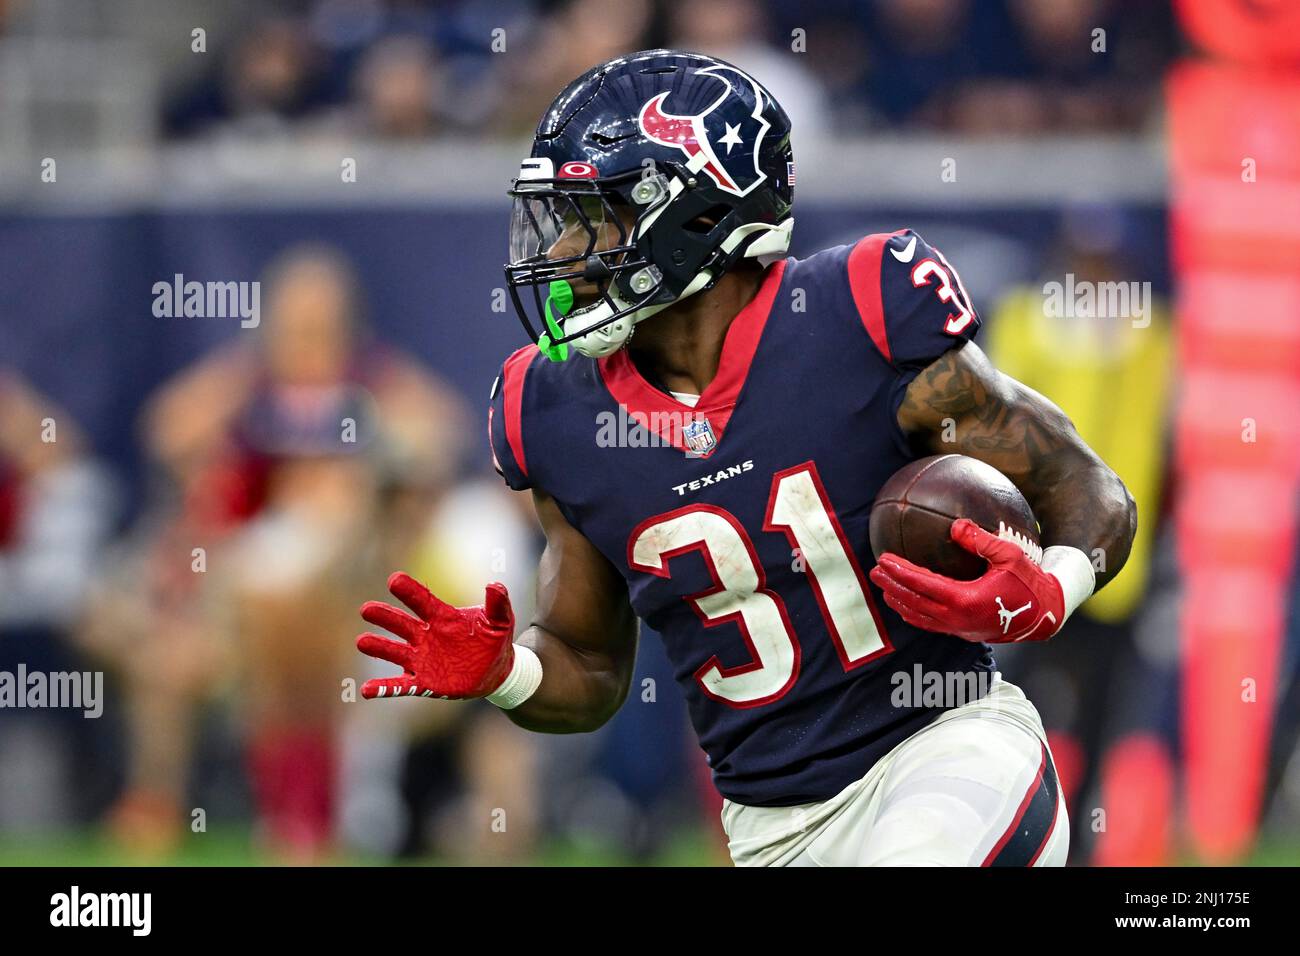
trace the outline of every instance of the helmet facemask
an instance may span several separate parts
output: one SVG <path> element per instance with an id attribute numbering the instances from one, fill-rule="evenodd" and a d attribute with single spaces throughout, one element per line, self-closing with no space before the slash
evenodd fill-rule
<path id="1" fill-rule="evenodd" d="M 627 341 L 635 322 L 672 303 L 678 297 L 665 288 L 663 273 L 641 252 L 648 227 L 668 203 L 670 195 L 667 179 L 659 172 L 633 173 L 600 179 L 520 178 L 509 191 L 514 203 L 510 234 L 510 261 L 505 270 L 512 300 L 524 326 L 545 354 L 556 362 L 565 359 L 569 342 L 585 355 L 597 357 L 611 353 Z M 562 243 L 561 255 L 551 254 Z"/>
<path id="2" fill-rule="evenodd" d="M 528 162 L 509 192 L 514 201 L 507 281 L 516 311 L 530 336 L 553 362 L 567 359 L 569 342 L 585 356 L 607 356 L 628 342 L 635 325 L 687 297 L 711 287 L 739 259 L 752 256 L 765 265 L 786 254 L 792 222 L 787 207 L 762 196 L 753 201 L 738 200 L 688 166 L 672 162 L 655 164 L 614 176 L 598 178 L 533 178 Z M 550 257 L 558 241 L 568 237 L 562 256 Z"/>

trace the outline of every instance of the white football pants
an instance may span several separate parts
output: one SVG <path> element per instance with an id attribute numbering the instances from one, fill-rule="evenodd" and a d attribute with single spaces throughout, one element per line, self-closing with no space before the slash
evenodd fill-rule
<path id="1" fill-rule="evenodd" d="M 732 858 L 740 866 L 1065 866 L 1069 840 L 1068 818 L 1039 714 L 1021 690 L 995 674 L 987 696 L 946 712 L 896 746 L 861 778 L 827 801 L 790 807 L 752 807 L 724 801 L 722 816 Z"/>

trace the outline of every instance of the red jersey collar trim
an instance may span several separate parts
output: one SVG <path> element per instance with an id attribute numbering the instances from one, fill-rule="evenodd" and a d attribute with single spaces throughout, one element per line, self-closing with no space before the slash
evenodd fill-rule
<path id="1" fill-rule="evenodd" d="M 784 275 L 787 260 L 781 260 L 771 266 L 754 298 L 735 316 L 725 335 L 717 373 L 693 407 L 681 402 L 647 382 L 636 367 L 625 348 L 596 362 L 605 386 L 615 400 L 627 409 L 628 414 L 654 427 L 665 440 L 685 452 L 679 427 L 674 428 L 671 423 L 703 417 L 707 418 L 714 434 L 715 447 L 719 444 L 744 384 Z"/>

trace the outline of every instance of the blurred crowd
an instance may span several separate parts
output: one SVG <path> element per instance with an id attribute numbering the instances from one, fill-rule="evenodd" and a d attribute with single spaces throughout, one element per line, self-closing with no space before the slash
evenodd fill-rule
<path id="1" fill-rule="evenodd" d="M 729 60 L 761 77 L 798 123 L 801 137 L 853 134 L 871 130 L 928 128 L 975 134 L 1135 131 L 1151 123 L 1159 100 L 1159 78 L 1176 45 L 1166 5 L 1094 0 L 833 0 L 805 5 L 751 0 L 304 0 L 262 5 L 266 12 L 235 34 L 212 37 L 211 67 L 172 85 L 165 105 L 164 132 L 171 137 L 294 135 L 412 140 L 449 135 L 516 135 L 529 132 L 556 90 L 587 68 L 622 52 L 656 46 L 700 50 Z"/>
<path id="2" fill-rule="evenodd" d="M 405 568 L 453 604 L 477 604 L 487 580 L 502 580 L 511 588 L 520 622 L 527 624 L 538 545 L 529 500 L 468 465 L 483 460 L 466 438 L 483 434 L 459 396 L 413 358 L 385 345 L 366 327 L 363 299 L 350 263 L 327 247 L 299 246 L 287 250 L 267 271 L 268 311 L 257 334 L 209 353 L 143 400 L 139 434 L 152 474 L 142 510 L 125 521 L 112 475 L 97 462 L 69 415 L 10 371 L 0 377 L 0 671 L 103 671 L 109 679 L 104 727 L 63 710 L 5 711 L 0 731 L 0 832 L 28 833 L 96 821 L 129 853 L 163 857 L 206 821 L 253 821 L 260 846 L 277 858 L 312 862 L 337 849 L 388 856 L 431 854 L 485 862 L 530 854 L 538 816 L 536 744 L 491 707 L 426 701 L 357 703 L 360 683 L 392 670 L 355 652 L 359 603 L 383 596 L 387 574 Z M 581 780 L 584 753 L 571 749 L 564 766 L 572 784 Z"/>

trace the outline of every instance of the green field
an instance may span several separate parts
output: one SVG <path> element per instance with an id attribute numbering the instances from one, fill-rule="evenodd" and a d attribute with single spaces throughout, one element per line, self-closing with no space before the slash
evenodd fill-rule
<path id="1" fill-rule="evenodd" d="M 141 865 L 210 866 L 248 866 L 277 865 L 279 861 L 258 850 L 248 831 L 231 828 L 190 837 L 174 854 L 160 858 L 144 858 L 130 854 L 96 831 L 72 832 L 18 838 L 0 835 L 0 866 L 86 866 L 107 867 Z M 703 831 L 678 838 L 659 854 L 647 860 L 635 860 L 612 849 L 592 844 L 552 843 L 543 847 L 534 857 L 522 862 L 527 865 L 548 866 L 623 866 L 639 864 L 657 866 L 703 866 L 726 865 L 716 835 Z M 1300 844 L 1271 843 L 1260 846 L 1242 863 L 1253 866 L 1300 866 Z M 325 865 L 358 866 L 390 865 L 390 860 L 353 854 L 338 854 L 321 861 Z M 443 866 L 453 861 L 432 857 L 400 861 L 402 866 Z M 1179 861 L 1184 866 L 1198 866 L 1194 858 L 1188 855 Z"/>
<path id="2" fill-rule="evenodd" d="M 143 858 L 123 850 L 120 845 L 94 831 L 16 837 L 0 835 L 0 866 L 87 866 L 106 867 L 144 865 L 205 866 L 249 866 L 276 865 L 281 862 L 259 850 L 247 830 L 224 829 L 190 837 L 174 854 L 158 858 Z M 687 834 L 670 843 L 661 854 L 640 862 L 607 847 L 557 842 L 545 845 L 534 857 L 522 862 L 527 865 L 550 866 L 622 866 L 639 864 L 658 866 L 710 866 L 726 862 L 720 855 L 721 848 L 713 834 Z M 340 853 L 321 861 L 323 865 L 362 866 L 393 865 L 393 861 L 379 857 Z M 446 866 L 452 861 L 431 857 L 398 861 L 397 866 Z"/>

